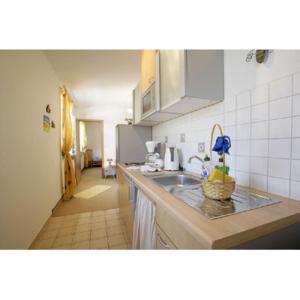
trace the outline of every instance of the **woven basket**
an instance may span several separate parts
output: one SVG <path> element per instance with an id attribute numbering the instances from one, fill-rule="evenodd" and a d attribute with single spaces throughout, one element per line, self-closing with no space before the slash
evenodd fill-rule
<path id="1" fill-rule="evenodd" d="M 205 196 L 211 199 L 218 200 L 229 200 L 232 194 L 235 189 L 235 181 L 229 182 L 225 182 L 225 173 L 222 180 L 209 181 L 202 181 L 202 185 L 204 193 Z M 220 125 L 219 124 L 215 124 L 212 129 L 211 136 L 210 147 L 210 151 L 211 163 L 212 161 L 212 149 L 214 133 L 216 128 L 218 128 L 220 132 L 221 135 L 224 136 L 223 131 Z M 223 165 L 225 169 L 225 154 L 224 152 L 222 156 L 223 160 Z"/>

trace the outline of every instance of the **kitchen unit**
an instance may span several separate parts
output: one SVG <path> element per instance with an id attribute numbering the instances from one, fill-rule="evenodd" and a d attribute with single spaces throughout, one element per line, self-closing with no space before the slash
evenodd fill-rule
<path id="1" fill-rule="evenodd" d="M 121 178 L 126 175 L 148 198 L 156 204 L 156 218 L 157 249 L 228 249 L 232 248 L 247 249 L 253 248 L 264 249 L 268 247 L 275 249 L 278 248 L 288 248 L 299 247 L 300 235 L 299 237 L 300 217 L 300 203 L 293 200 L 273 195 L 272 198 L 281 202 L 275 204 L 213 220 L 208 218 L 178 199 L 158 185 L 148 176 L 143 175 L 140 171 L 127 170 L 124 165 L 118 164 L 118 175 Z"/>
<path id="2" fill-rule="evenodd" d="M 141 82 L 133 92 L 134 123 L 152 126 L 224 100 L 224 55 L 223 50 L 160 50 L 155 52 L 149 50 L 142 51 L 141 76 Z"/>

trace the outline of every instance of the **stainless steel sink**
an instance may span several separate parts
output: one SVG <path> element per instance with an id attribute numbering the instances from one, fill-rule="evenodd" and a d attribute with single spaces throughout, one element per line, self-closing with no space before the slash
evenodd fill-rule
<path id="1" fill-rule="evenodd" d="M 168 175 L 156 176 L 152 177 L 152 180 L 161 185 L 165 188 L 169 190 L 170 187 L 184 187 L 189 186 L 196 185 L 200 184 L 200 180 L 197 180 L 187 175 L 183 174 L 177 174 L 175 175 Z"/>
<path id="2" fill-rule="evenodd" d="M 175 174 L 173 175 L 165 175 L 151 176 L 150 178 L 155 182 L 160 185 L 178 199 L 200 212 L 209 218 L 212 219 L 218 218 L 233 214 L 281 202 L 278 200 L 269 198 L 259 195 L 243 191 L 236 190 L 233 194 L 230 201 L 221 201 L 209 199 L 204 196 L 199 180 L 191 176 L 183 174 Z"/>

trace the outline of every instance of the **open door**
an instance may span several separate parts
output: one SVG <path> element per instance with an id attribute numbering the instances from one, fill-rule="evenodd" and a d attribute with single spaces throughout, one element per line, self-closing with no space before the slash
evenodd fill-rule
<path id="1" fill-rule="evenodd" d="M 104 153 L 103 120 L 76 119 L 76 137 L 77 135 L 76 144 L 76 161 L 75 165 L 76 175 L 77 182 L 79 182 L 81 178 L 81 174 L 84 168 L 90 167 L 96 165 L 97 165 L 97 160 L 100 160 L 99 164 L 99 168 L 101 168 L 101 175 L 103 178 L 103 161 Z M 85 150 L 95 156 L 92 164 L 86 165 L 84 157 L 85 155 Z M 81 131 L 83 127 L 86 128 L 86 140 L 87 145 L 85 145 L 85 149 L 83 149 L 83 135 Z M 94 148 L 96 143 L 99 148 L 100 158 L 98 153 Z M 85 126 L 81 126 L 80 122 L 84 122 Z M 93 127 L 92 134 L 88 132 L 90 132 Z"/>

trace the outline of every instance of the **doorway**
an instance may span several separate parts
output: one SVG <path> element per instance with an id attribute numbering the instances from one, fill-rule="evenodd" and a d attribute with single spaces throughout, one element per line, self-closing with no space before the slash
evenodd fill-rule
<path id="1" fill-rule="evenodd" d="M 77 182 L 80 182 L 82 172 L 86 169 L 93 168 L 98 168 L 102 178 L 103 176 L 103 172 L 104 148 L 104 143 L 103 120 L 76 119 L 76 167 L 75 169 Z"/>

